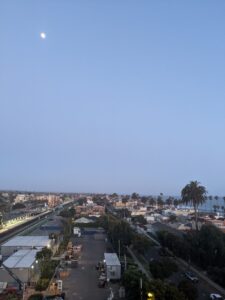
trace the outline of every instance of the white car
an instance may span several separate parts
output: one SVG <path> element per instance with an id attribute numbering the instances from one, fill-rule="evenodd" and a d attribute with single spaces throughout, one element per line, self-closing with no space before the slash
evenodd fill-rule
<path id="1" fill-rule="evenodd" d="M 224 300 L 224 299 L 221 295 L 212 293 L 211 295 L 210 293 L 210 299 L 213 300 Z"/>

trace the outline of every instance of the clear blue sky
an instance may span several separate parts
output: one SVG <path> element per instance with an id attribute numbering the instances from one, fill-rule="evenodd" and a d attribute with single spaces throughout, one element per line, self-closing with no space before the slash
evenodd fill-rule
<path id="1" fill-rule="evenodd" d="M 153 194 L 179 194 L 182 187 L 191 180 L 197 180 L 207 187 L 210 194 L 225 195 L 224 173 L 225 166 L 225 0 L 203 0 L 173 1 L 91 0 L 87 1 L 61 0 L 1 0 L 0 6 L 0 189 L 50 190 L 54 191 L 107 192 Z M 43 41 L 39 35 L 43 30 L 48 37 Z"/>

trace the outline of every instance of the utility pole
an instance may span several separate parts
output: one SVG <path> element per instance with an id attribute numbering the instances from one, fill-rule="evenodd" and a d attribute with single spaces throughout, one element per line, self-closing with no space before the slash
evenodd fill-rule
<path id="1" fill-rule="evenodd" d="M 142 300 L 143 298 L 142 284 L 142 278 L 140 278 L 140 299 Z"/>
<path id="2" fill-rule="evenodd" d="M 118 240 L 118 244 L 119 250 L 118 248 L 119 256 L 119 260 L 120 258 L 120 240 Z"/>

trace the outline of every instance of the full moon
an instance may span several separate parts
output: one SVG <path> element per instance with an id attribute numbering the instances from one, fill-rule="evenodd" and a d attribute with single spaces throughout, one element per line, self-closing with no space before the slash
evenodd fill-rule
<path id="1" fill-rule="evenodd" d="M 41 32 L 40 35 L 40 36 L 42 39 L 46 39 L 46 33 L 45 32 Z"/>

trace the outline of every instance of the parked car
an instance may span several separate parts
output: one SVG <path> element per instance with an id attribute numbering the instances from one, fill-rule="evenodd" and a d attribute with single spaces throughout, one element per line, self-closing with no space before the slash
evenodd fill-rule
<path id="1" fill-rule="evenodd" d="M 188 279 L 194 283 L 198 283 L 199 280 L 197 276 L 196 276 L 191 272 L 188 271 L 183 274 L 188 278 Z"/>
<path id="2" fill-rule="evenodd" d="M 210 295 L 210 299 L 213 300 L 224 300 L 224 298 L 219 294 L 213 293 L 211 294 Z"/>

